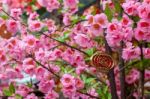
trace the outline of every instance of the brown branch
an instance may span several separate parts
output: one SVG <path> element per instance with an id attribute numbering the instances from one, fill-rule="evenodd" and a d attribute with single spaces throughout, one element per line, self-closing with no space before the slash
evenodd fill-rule
<path id="1" fill-rule="evenodd" d="M 139 98 L 139 99 L 143 99 L 144 97 L 144 85 L 145 75 L 144 77 L 145 71 L 145 66 L 143 64 L 144 57 L 143 50 L 143 42 L 142 42 L 139 44 L 140 50 L 141 55 L 140 56 L 142 64 L 141 65 L 140 75 L 139 86 L 139 90 L 138 90 L 140 95 Z"/>
<path id="2" fill-rule="evenodd" d="M 108 78 L 110 83 L 110 87 L 111 91 L 112 99 L 118 99 L 116 87 L 115 78 L 114 72 L 114 68 L 112 68 L 108 73 Z M 107 42 L 106 37 L 106 33 L 105 32 L 103 33 L 104 35 L 105 49 L 107 54 L 112 55 L 112 51 Z"/>
<path id="3" fill-rule="evenodd" d="M 120 80 L 121 94 L 121 99 L 126 99 L 126 94 L 125 89 L 126 91 L 125 77 L 125 67 L 124 69 L 125 65 L 124 67 L 124 61 L 122 57 L 122 52 L 124 44 L 124 43 L 122 40 L 120 43 L 119 56 L 119 63 L 120 61 L 119 66 Z"/>

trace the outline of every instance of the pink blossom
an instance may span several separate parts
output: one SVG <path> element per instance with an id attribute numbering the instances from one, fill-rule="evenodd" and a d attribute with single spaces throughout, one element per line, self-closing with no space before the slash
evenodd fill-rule
<path id="1" fill-rule="evenodd" d="M 76 71 L 77 74 L 79 75 L 85 71 L 86 69 L 86 67 L 84 66 L 77 66 Z"/>
<path id="2" fill-rule="evenodd" d="M 89 94 L 94 96 L 98 96 L 98 94 L 94 88 L 93 88 L 89 90 L 88 91 Z"/>
<path id="3" fill-rule="evenodd" d="M 123 3 L 122 7 L 123 7 L 126 13 L 128 13 L 128 15 L 135 15 L 133 16 L 137 15 L 137 9 L 140 3 L 132 1 L 127 1 L 129 2 Z"/>
<path id="4" fill-rule="evenodd" d="M 2 49 L 0 49 L 0 61 L 1 63 L 5 63 L 7 60 L 7 56 L 6 58 L 5 51 Z"/>
<path id="5" fill-rule="evenodd" d="M 117 47 L 120 46 L 120 42 L 123 38 L 123 37 L 122 33 L 118 32 L 114 34 L 110 34 L 110 33 L 106 35 L 106 39 L 109 45 L 109 46 L 113 47 Z"/>
<path id="6" fill-rule="evenodd" d="M 41 80 L 39 84 L 38 83 L 39 89 L 39 90 L 45 93 L 46 93 L 51 90 L 53 89 L 51 88 L 53 88 L 55 84 L 54 85 L 54 80 L 43 80 L 45 79 Z"/>
<path id="7" fill-rule="evenodd" d="M 71 24 L 71 15 L 69 13 L 65 13 L 63 17 L 63 22 L 65 26 L 66 24 L 66 26 Z"/>
<path id="8" fill-rule="evenodd" d="M 87 25 L 90 25 L 94 23 L 94 16 L 92 15 L 87 15 L 86 17 L 87 21 Z"/>
<path id="9" fill-rule="evenodd" d="M 38 99 L 38 97 L 34 94 L 32 94 L 34 93 L 27 95 L 25 99 Z"/>
<path id="10" fill-rule="evenodd" d="M 125 42 L 130 41 L 132 40 L 133 36 L 133 29 L 130 27 L 125 27 L 127 28 L 122 28 L 122 31 L 123 39 Z"/>
<path id="11" fill-rule="evenodd" d="M 92 24 L 89 29 L 91 30 L 89 30 L 94 37 L 98 36 L 102 36 L 103 34 L 102 35 L 103 32 L 102 25 L 101 25 L 97 23 L 93 24 Z"/>
<path id="12" fill-rule="evenodd" d="M 35 47 L 36 46 L 36 42 L 37 40 L 33 35 L 29 35 L 27 36 L 22 40 L 25 42 L 25 46 L 31 48 Z"/>
<path id="13" fill-rule="evenodd" d="M 150 48 L 145 48 L 143 49 L 144 53 L 143 51 L 144 54 L 144 56 L 146 59 L 150 59 Z"/>
<path id="14" fill-rule="evenodd" d="M 35 71 L 35 62 L 30 58 L 26 58 L 23 62 L 23 68 L 25 72 L 31 75 L 33 75 Z"/>
<path id="15" fill-rule="evenodd" d="M 14 70 L 16 69 L 9 68 L 7 69 L 6 69 L 5 73 L 8 79 L 13 79 L 17 78 L 19 74 Z"/>
<path id="16" fill-rule="evenodd" d="M 135 70 L 137 69 L 132 69 L 126 77 L 126 81 L 128 84 L 132 84 L 136 82 L 139 78 L 139 71 Z"/>
<path id="17" fill-rule="evenodd" d="M 135 29 L 134 37 L 138 40 L 141 41 L 142 40 L 146 40 L 146 36 L 147 32 L 143 30 L 140 29 L 140 28 L 136 28 L 138 29 Z"/>
<path id="18" fill-rule="evenodd" d="M 73 85 L 70 85 L 63 87 L 62 91 L 63 91 L 64 96 L 70 98 L 75 97 L 76 91 L 76 87 Z"/>
<path id="19" fill-rule="evenodd" d="M 77 34 L 74 38 L 76 43 L 82 47 L 86 47 L 85 48 L 90 46 L 90 39 L 87 35 L 83 34 Z"/>
<path id="20" fill-rule="evenodd" d="M 149 19 L 150 17 L 150 8 L 149 4 L 145 3 L 142 3 L 138 8 L 138 10 L 137 10 L 140 18 L 147 19 Z"/>
<path id="21" fill-rule="evenodd" d="M 20 29 L 20 23 L 17 21 L 11 19 L 6 21 L 7 30 L 10 32 L 14 34 L 17 33 Z"/>
<path id="22" fill-rule="evenodd" d="M 30 88 L 25 85 L 19 85 L 18 89 L 16 90 L 16 94 L 18 94 L 24 97 L 27 96 L 30 91 L 32 91 Z"/>
<path id="23" fill-rule="evenodd" d="M 123 17 L 121 21 L 122 25 L 125 26 L 130 26 L 134 23 L 133 22 L 127 15 L 123 15 Z"/>
<path id="24" fill-rule="evenodd" d="M 74 8 L 76 7 L 78 2 L 80 1 L 77 0 L 62 0 L 64 1 L 64 5 L 65 7 Z"/>
<path id="25" fill-rule="evenodd" d="M 145 70 L 145 79 L 148 80 L 150 79 L 150 70 Z"/>
<path id="26" fill-rule="evenodd" d="M 74 77 L 69 74 L 64 74 L 61 79 L 62 80 L 60 80 L 63 86 L 66 87 L 71 86 L 69 85 L 74 85 L 75 84 L 74 81 Z"/>
<path id="27" fill-rule="evenodd" d="M 29 23 L 29 28 L 32 32 L 36 32 L 41 30 L 44 26 L 44 24 L 39 21 L 35 20 L 37 21 L 29 21 L 28 25 Z"/>
<path id="28" fill-rule="evenodd" d="M 45 23 L 48 28 L 48 30 L 53 32 L 54 31 L 56 30 L 55 21 L 50 19 L 46 19 L 48 20 L 45 20 Z"/>
<path id="29" fill-rule="evenodd" d="M 45 69 L 41 67 L 37 67 L 35 71 L 36 78 L 39 80 L 42 80 L 44 77 L 44 75 L 46 71 Z"/>
<path id="30" fill-rule="evenodd" d="M 123 51 L 123 56 L 122 54 L 123 59 L 127 60 L 138 59 L 140 55 L 140 50 L 137 46 L 135 49 L 132 45 L 131 47 L 124 48 Z"/>
<path id="31" fill-rule="evenodd" d="M 15 9 L 11 9 L 10 16 L 14 17 L 16 19 L 20 19 L 22 12 L 20 8 L 13 8 Z"/>
<path id="32" fill-rule="evenodd" d="M 45 99 L 55 99 L 59 98 L 58 92 L 57 94 L 55 91 L 51 90 L 49 91 L 48 92 L 44 98 Z"/>
<path id="33" fill-rule="evenodd" d="M 103 13 L 99 14 L 96 14 L 94 17 L 94 22 L 99 24 L 99 26 L 100 24 L 102 28 L 106 28 L 106 27 L 108 23 L 107 16 Z"/>
<path id="34" fill-rule="evenodd" d="M 84 88 L 84 83 L 81 79 L 77 78 L 75 78 L 75 85 L 77 89 L 81 89 Z"/>
<path id="35" fill-rule="evenodd" d="M 39 16 L 40 15 L 36 13 L 38 12 L 32 12 L 34 13 L 30 13 L 28 21 L 29 20 L 36 20 Z"/>
<path id="36" fill-rule="evenodd" d="M 37 0 L 40 5 L 44 7 L 46 7 L 46 8 L 49 12 L 53 12 L 52 11 L 59 8 L 60 4 L 58 0 Z"/>

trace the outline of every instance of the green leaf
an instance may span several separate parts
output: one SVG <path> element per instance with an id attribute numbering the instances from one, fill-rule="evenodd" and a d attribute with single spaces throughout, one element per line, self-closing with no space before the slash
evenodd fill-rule
<path id="1" fill-rule="evenodd" d="M 95 50 L 95 48 L 89 48 L 91 49 L 87 49 L 86 52 L 89 56 L 92 56 L 94 54 Z"/>
<path id="2" fill-rule="evenodd" d="M 64 35 L 60 37 L 56 38 L 58 40 L 62 42 L 65 42 L 68 38 L 69 40 L 69 35 L 70 31 L 66 31 L 65 33 L 64 31 Z"/>
<path id="3" fill-rule="evenodd" d="M 117 12 L 118 13 L 122 12 L 121 11 L 121 6 L 119 2 L 116 2 L 114 3 L 115 9 Z"/>
<path id="4" fill-rule="evenodd" d="M 85 83 L 89 84 L 87 83 L 93 83 L 91 82 L 95 80 L 95 78 L 88 78 L 85 80 Z"/>
<path id="5" fill-rule="evenodd" d="M 14 93 L 12 93 L 7 89 L 3 89 L 3 94 L 6 96 L 10 96 Z"/>
<path id="6" fill-rule="evenodd" d="M 109 92 L 107 96 L 108 98 L 106 99 L 112 99 L 111 94 Z"/>
<path id="7" fill-rule="evenodd" d="M 23 99 L 21 95 L 17 94 L 15 95 L 15 99 Z"/>
<path id="8" fill-rule="evenodd" d="M 11 83 L 9 86 L 9 90 L 11 93 L 15 93 L 15 88 L 13 84 Z"/>
<path id="9" fill-rule="evenodd" d="M 107 16 L 108 20 L 111 21 L 113 17 L 113 14 L 108 4 L 107 3 L 105 10 L 104 11 Z"/>

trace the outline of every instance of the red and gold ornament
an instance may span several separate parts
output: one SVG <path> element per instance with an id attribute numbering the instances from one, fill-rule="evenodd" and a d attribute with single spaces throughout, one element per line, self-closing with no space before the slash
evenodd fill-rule
<path id="1" fill-rule="evenodd" d="M 91 65 L 95 67 L 96 68 L 98 72 L 106 73 L 110 72 L 108 71 L 114 67 L 114 62 L 111 56 L 107 54 L 103 53 L 95 53 L 91 58 Z"/>

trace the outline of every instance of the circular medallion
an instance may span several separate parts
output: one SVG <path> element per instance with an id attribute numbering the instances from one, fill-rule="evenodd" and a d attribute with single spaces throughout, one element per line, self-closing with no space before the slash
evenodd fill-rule
<path id="1" fill-rule="evenodd" d="M 98 71 L 103 72 L 107 72 L 114 67 L 114 62 L 111 56 L 107 54 L 95 53 L 97 54 L 94 54 L 91 58 L 91 65 L 95 67 Z"/>
<path id="2" fill-rule="evenodd" d="M 0 26 L 0 37 L 7 39 L 9 39 L 12 35 L 12 33 L 8 31 L 7 32 L 7 28 L 5 24 L 4 24 Z"/>

